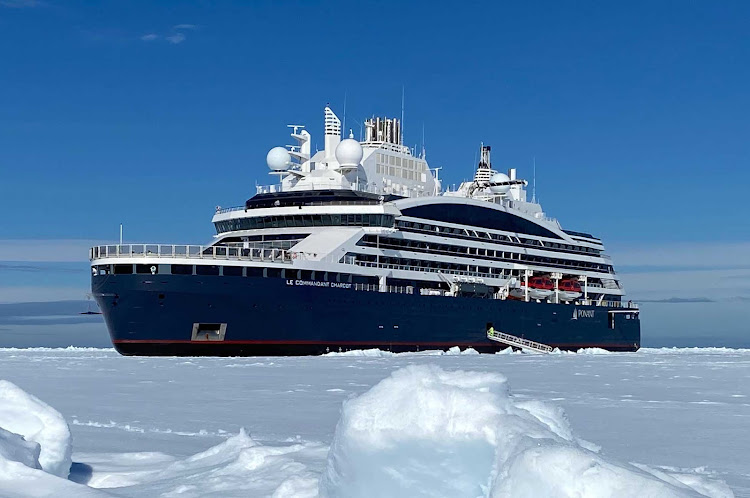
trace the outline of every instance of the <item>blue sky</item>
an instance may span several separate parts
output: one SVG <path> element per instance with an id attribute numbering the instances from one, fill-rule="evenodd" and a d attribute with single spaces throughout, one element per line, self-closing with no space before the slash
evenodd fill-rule
<path id="1" fill-rule="evenodd" d="M 50 300 L 86 283 L 67 269 L 78 264 L 85 271 L 85 255 L 74 256 L 91 241 L 116 239 L 121 221 L 128 241 L 200 243 L 210 240 L 213 207 L 238 205 L 253 194 L 255 183 L 271 183 L 264 160 L 268 148 L 288 143 L 286 123 L 304 123 L 322 147 L 322 109 L 328 101 L 342 117 L 345 94 L 347 127 L 373 114 L 399 115 L 402 85 L 406 95 L 405 140 L 418 145 L 424 124 L 428 160 L 450 184 L 472 176 L 478 142 L 492 144 L 495 168 L 519 167 L 521 175 L 530 178 L 532 157 L 537 157 L 537 193 L 547 211 L 567 228 L 601 235 L 630 287 L 647 291 L 700 263 L 700 286 L 665 288 L 660 296 L 709 294 L 718 288 L 733 296 L 735 287 L 712 268 L 741 272 L 749 268 L 750 228 L 746 189 L 750 182 L 750 39 L 747 35 L 750 3 L 665 1 L 583 2 L 224 2 L 0 0 L 0 209 L 4 214 L 0 235 L 0 301 L 11 300 L 13 288 L 46 289 Z M 62 262 L 50 280 L 7 266 L 30 261 Z"/>

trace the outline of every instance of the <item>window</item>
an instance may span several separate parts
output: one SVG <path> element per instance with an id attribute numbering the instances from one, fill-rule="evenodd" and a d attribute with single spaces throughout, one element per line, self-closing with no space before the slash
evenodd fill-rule
<path id="1" fill-rule="evenodd" d="M 133 265 L 131 264 L 117 264 L 115 265 L 114 266 L 114 274 L 118 275 L 119 274 L 132 274 L 133 272 Z"/>
<path id="2" fill-rule="evenodd" d="M 278 278 L 282 277 L 282 270 L 279 268 L 266 268 L 266 277 L 271 278 Z"/>
<path id="3" fill-rule="evenodd" d="M 267 228 L 304 227 L 319 226 L 377 226 L 392 227 L 394 222 L 394 216 L 381 214 L 327 214 L 325 215 L 296 215 L 264 217 L 243 218 L 217 223 L 216 228 L 219 233 L 230 231 L 249 230 Z"/>
<path id="4" fill-rule="evenodd" d="M 264 268 L 260 267 L 247 267 L 246 270 L 246 276 L 249 277 L 262 277 Z"/>
<path id="5" fill-rule="evenodd" d="M 219 275 L 219 266 L 213 265 L 196 265 L 196 274 L 199 275 L 209 276 L 210 275 Z"/>
<path id="6" fill-rule="evenodd" d="M 158 269 L 157 265 L 145 264 L 136 264 L 136 273 L 139 274 L 156 274 L 158 273 Z"/>
<path id="7" fill-rule="evenodd" d="M 226 276 L 242 276 L 242 272 L 243 268 L 240 266 L 227 266 L 223 267 L 223 275 Z"/>
<path id="8" fill-rule="evenodd" d="M 173 264 L 171 267 L 171 273 L 174 275 L 193 275 L 193 265 L 187 265 Z"/>

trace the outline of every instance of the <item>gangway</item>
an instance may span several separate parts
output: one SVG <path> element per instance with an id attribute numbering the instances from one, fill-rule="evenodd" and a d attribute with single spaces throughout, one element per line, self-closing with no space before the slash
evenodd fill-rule
<path id="1" fill-rule="evenodd" d="M 528 350 L 540 353 L 549 353 L 553 351 L 552 347 L 548 345 L 526 339 L 491 329 L 487 331 L 487 335 L 488 339 L 525 350 Z"/>

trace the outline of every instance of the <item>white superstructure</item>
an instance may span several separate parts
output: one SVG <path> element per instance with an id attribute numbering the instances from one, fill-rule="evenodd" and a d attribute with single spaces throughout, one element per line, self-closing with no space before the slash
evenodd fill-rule
<path id="1" fill-rule="evenodd" d="M 273 148 L 266 157 L 271 174 L 281 178 L 276 185 L 257 188 L 257 194 L 240 207 L 216 210 L 213 220 L 217 233 L 209 246 L 163 246 L 153 245 L 101 246 L 92 249 L 92 259 L 106 267 L 128 257 L 148 271 L 156 257 L 172 265 L 195 264 L 196 260 L 220 260 L 221 265 L 243 267 L 242 273 L 271 271 L 300 278 L 315 275 L 328 279 L 330 274 L 367 290 L 391 291 L 408 289 L 425 294 L 454 295 L 462 284 L 475 284 L 486 287 L 493 297 L 620 306 L 624 292 L 600 240 L 588 234 L 563 230 L 557 220 L 547 217 L 538 203 L 526 200 L 525 181 L 518 178 L 514 168 L 505 173 L 492 170 L 489 146 L 482 145 L 480 160 L 474 179 L 461 184 L 456 190 L 443 192 L 439 181 L 433 175 L 422 152 L 418 158 L 403 142 L 399 119 L 375 118 L 365 121 L 365 140 L 341 139 L 341 122 L 328 105 L 325 109 L 325 149 L 311 153 L 311 135 L 301 125 L 289 125 L 295 145 Z M 538 275 L 554 282 L 553 293 L 533 289 Z"/>

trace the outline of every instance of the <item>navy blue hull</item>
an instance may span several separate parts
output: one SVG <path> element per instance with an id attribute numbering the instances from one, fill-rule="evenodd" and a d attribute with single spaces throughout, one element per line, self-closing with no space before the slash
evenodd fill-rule
<path id="1" fill-rule="evenodd" d="M 632 315 L 623 313 L 609 314 L 606 307 L 570 305 L 459 297 L 428 296 L 360 291 L 349 288 L 318 287 L 280 278 L 179 275 L 111 275 L 93 276 L 92 290 L 102 311 L 115 348 L 125 355 L 209 355 L 214 356 L 255 355 L 306 355 L 355 349 L 377 348 L 396 352 L 469 346 L 481 352 L 494 352 L 507 347 L 486 338 L 487 322 L 497 330 L 568 350 L 586 347 L 597 347 L 615 351 L 634 351 L 640 346 L 640 321 Z M 192 340 L 195 323 L 226 323 L 224 340 L 208 341 Z"/>

